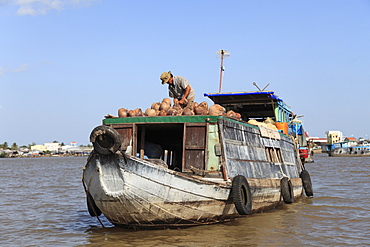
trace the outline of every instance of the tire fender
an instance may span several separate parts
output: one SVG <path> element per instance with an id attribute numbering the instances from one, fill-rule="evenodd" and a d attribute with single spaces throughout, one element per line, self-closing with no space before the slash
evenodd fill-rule
<path id="1" fill-rule="evenodd" d="M 251 194 L 250 187 L 245 177 L 241 175 L 238 175 L 233 178 L 232 183 L 231 196 L 236 208 L 237 212 L 241 215 L 247 215 L 251 213 L 252 207 L 252 198 Z"/>
<path id="2" fill-rule="evenodd" d="M 93 129 L 90 135 L 90 142 L 92 142 L 95 150 L 99 153 L 102 154 L 109 154 L 114 153 L 120 149 L 122 144 L 122 137 L 116 130 L 111 127 L 104 125 L 100 125 L 102 126 L 98 126 Z"/>
<path id="3" fill-rule="evenodd" d="M 300 178 L 302 179 L 302 182 L 305 193 L 307 197 L 313 196 L 313 189 L 311 181 L 310 176 L 307 170 L 303 170 L 300 174 Z"/>
<path id="4" fill-rule="evenodd" d="M 293 187 L 291 182 L 289 178 L 288 177 L 284 177 L 280 180 L 281 190 L 281 194 L 284 202 L 287 203 L 292 203 L 294 202 L 294 198 Z"/>

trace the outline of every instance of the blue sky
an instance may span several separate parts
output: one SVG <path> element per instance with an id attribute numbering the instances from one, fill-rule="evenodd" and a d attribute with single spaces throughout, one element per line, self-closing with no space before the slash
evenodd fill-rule
<path id="1" fill-rule="evenodd" d="M 202 94 L 218 92 L 220 60 L 215 53 L 223 48 L 232 54 L 226 59 L 222 92 L 256 90 L 252 83 L 256 82 L 260 87 L 270 84 L 267 89 L 272 90 L 288 104 L 296 114 L 303 115 L 305 128 L 311 136 L 324 137 L 327 130 L 340 130 L 347 136 L 370 137 L 368 101 L 370 88 L 370 1 L 366 0 L 260 1 L 233 0 L 229 1 L 203 1 L 187 0 L 159 1 L 139 0 L 131 1 L 95 0 L 0 0 L 0 143 L 7 142 L 11 144 L 15 142 L 19 145 L 57 141 L 67 143 L 75 141 L 79 144 L 89 144 L 89 134 L 94 127 L 100 124 L 106 114 L 117 115 L 117 110 L 122 107 L 130 109 L 150 107 L 151 103 L 160 101 L 168 95 L 166 86 L 161 85 L 159 77 L 162 72 L 170 70 L 175 74 L 185 76 L 196 90 L 196 102 L 208 101 Z"/>

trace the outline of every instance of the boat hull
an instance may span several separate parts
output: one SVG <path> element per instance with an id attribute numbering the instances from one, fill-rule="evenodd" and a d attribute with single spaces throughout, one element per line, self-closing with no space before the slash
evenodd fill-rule
<path id="1" fill-rule="evenodd" d="M 361 150 L 351 150 L 351 148 L 337 148 L 332 150 L 328 152 L 329 156 L 334 157 L 355 157 L 370 156 L 370 151 L 368 147 L 364 148 L 361 148 Z"/>
<path id="2" fill-rule="evenodd" d="M 86 192 L 90 194 L 96 205 L 108 220 L 118 226 L 137 229 L 182 227 L 187 226 L 209 224 L 227 221 L 241 216 L 237 211 L 231 196 L 232 181 L 226 181 L 221 178 L 207 178 L 175 171 L 149 161 L 130 156 L 126 159 L 119 153 L 107 155 L 102 155 L 94 152 L 89 158 L 83 172 L 83 181 Z M 283 203 L 280 186 L 280 179 L 247 179 L 252 195 L 252 213 L 260 212 L 277 207 Z M 301 178 L 291 178 L 295 198 L 301 196 L 303 191 Z"/>

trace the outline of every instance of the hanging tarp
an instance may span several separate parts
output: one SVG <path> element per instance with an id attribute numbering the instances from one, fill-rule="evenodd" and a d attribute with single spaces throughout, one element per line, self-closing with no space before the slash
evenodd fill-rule
<path id="1" fill-rule="evenodd" d="M 297 135 L 303 135 L 304 132 L 303 129 L 302 123 L 301 123 L 294 122 L 290 124 L 290 133 L 288 134 Z"/>

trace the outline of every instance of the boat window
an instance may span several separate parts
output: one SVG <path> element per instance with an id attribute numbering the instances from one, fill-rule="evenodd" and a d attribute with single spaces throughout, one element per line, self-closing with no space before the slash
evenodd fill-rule
<path id="1" fill-rule="evenodd" d="M 281 152 L 280 148 L 268 147 L 266 147 L 266 153 L 267 159 L 269 162 L 282 163 L 283 163 Z"/>

